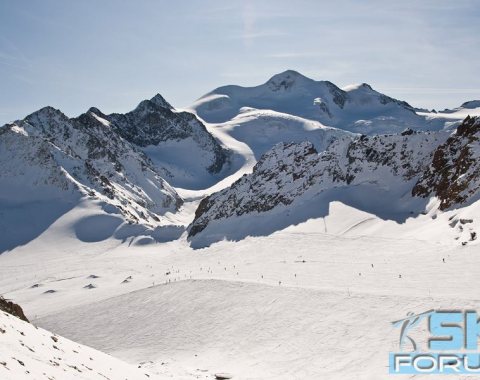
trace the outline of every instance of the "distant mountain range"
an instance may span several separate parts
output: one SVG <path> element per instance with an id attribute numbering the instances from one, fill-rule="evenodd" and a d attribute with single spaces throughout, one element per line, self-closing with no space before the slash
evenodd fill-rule
<path id="1" fill-rule="evenodd" d="M 366 83 L 348 86 L 342 89 L 327 81 L 316 81 L 306 77 L 295 71 L 289 70 L 274 76 L 264 84 L 254 87 L 226 86 L 218 88 L 197 100 L 191 108 L 204 120 L 211 123 L 223 123 L 246 111 L 250 108 L 271 110 L 317 121 L 324 125 L 356 133 L 367 134 L 399 133 L 408 128 L 415 130 L 439 130 L 444 128 L 446 120 L 422 114 L 406 102 L 395 99 L 375 91 L 371 86 Z M 475 101 L 464 103 L 461 108 L 470 108 L 475 106 Z"/>

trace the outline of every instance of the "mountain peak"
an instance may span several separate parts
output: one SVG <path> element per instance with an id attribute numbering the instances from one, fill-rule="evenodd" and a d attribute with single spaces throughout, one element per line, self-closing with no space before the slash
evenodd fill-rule
<path id="1" fill-rule="evenodd" d="M 99 115 L 103 115 L 103 114 L 98 108 L 94 107 L 90 107 L 87 112 L 92 113 Z"/>
<path id="2" fill-rule="evenodd" d="M 306 78 L 305 76 L 298 72 L 294 70 L 289 69 L 282 72 L 276 74 L 271 77 L 270 80 L 286 77 L 302 77 Z"/>
<path id="3" fill-rule="evenodd" d="M 49 106 L 45 106 L 27 116 L 24 120 L 28 120 L 37 119 L 42 122 L 47 120 L 54 119 L 54 118 L 60 120 L 68 120 L 68 117 L 59 110 L 53 107 Z"/>
<path id="4" fill-rule="evenodd" d="M 373 90 L 373 89 L 369 84 L 365 83 L 361 83 L 360 87 L 363 88 L 371 90 Z"/>
<path id="5" fill-rule="evenodd" d="M 140 102 L 133 112 L 146 112 L 144 111 L 151 112 L 155 112 L 159 111 L 160 108 L 171 110 L 175 109 L 161 96 L 161 95 L 157 93 L 155 96 L 150 99 L 147 99 Z"/>
<path id="6" fill-rule="evenodd" d="M 480 117 L 471 117 L 468 115 L 458 127 L 457 130 L 457 135 L 460 136 L 472 136 L 480 132 Z"/>
<path id="7" fill-rule="evenodd" d="M 370 84 L 364 83 L 361 83 L 357 84 L 353 84 L 342 87 L 342 91 L 343 90 L 347 92 L 356 91 L 374 91 Z"/>
<path id="8" fill-rule="evenodd" d="M 173 108 L 158 92 L 155 96 L 150 99 L 150 103 L 151 102 L 160 107 L 171 109 L 173 109 Z"/>
<path id="9" fill-rule="evenodd" d="M 266 83 L 273 91 L 277 91 L 282 89 L 287 90 L 291 88 L 292 86 L 300 81 L 303 82 L 312 81 L 312 79 L 308 78 L 296 71 L 292 70 L 287 70 L 271 77 Z"/>
<path id="10" fill-rule="evenodd" d="M 51 106 L 46 106 L 39 109 L 31 114 L 30 115 L 49 114 L 63 114 L 60 110 L 55 108 Z"/>

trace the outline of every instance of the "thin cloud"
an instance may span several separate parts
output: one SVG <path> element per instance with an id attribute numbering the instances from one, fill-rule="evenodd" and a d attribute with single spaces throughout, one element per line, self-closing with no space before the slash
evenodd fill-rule
<path id="1" fill-rule="evenodd" d="M 242 34 L 244 45 L 248 48 L 252 43 L 252 42 L 255 37 L 255 11 L 253 3 L 250 1 L 245 1 L 244 6 L 242 11 L 243 29 L 243 34 Z"/>
<path id="2" fill-rule="evenodd" d="M 254 1 L 249 0 L 244 2 L 241 14 L 242 18 L 243 30 L 241 36 L 245 47 L 251 47 L 256 39 L 264 38 L 279 37 L 289 35 L 283 31 L 271 29 L 264 30 L 259 30 L 257 24 L 257 20 L 263 13 L 256 8 L 257 3 L 252 2 Z"/>

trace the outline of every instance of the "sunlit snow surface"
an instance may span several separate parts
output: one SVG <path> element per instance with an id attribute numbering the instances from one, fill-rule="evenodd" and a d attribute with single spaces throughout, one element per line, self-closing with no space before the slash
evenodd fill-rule
<path id="1" fill-rule="evenodd" d="M 46 330 L 36 327 L 6 313 L 0 311 L 0 379 L 5 380 L 50 379 L 81 379 L 85 380 L 126 379 L 132 380 L 141 379 L 160 379 L 161 377 L 155 376 L 140 366 L 136 367 L 125 363 L 117 359 L 93 349 L 71 341 Z"/>
<path id="2" fill-rule="evenodd" d="M 478 246 L 461 246 L 454 240 L 456 232 L 448 224 L 449 213 L 440 215 L 428 224 L 429 214 L 401 223 L 387 222 L 339 203 L 332 203 L 328 216 L 293 226 L 265 237 L 249 237 L 239 242 L 220 242 L 200 251 L 191 249 L 184 238 L 164 244 L 152 244 L 140 237 L 123 242 L 113 239 L 95 243 L 78 242 L 73 222 L 97 213 L 95 207 L 69 211 L 37 239 L 25 246 L 0 256 L 0 292 L 22 304 L 28 317 L 41 326 L 82 344 L 86 344 L 133 364 L 144 363 L 150 372 L 179 379 L 210 378 L 217 372 L 230 372 L 238 379 L 354 378 L 385 379 L 388 352 L 397 348 L 398 331 L 391 327 L 390 321 L 403 317 L 410 311 L 419 312 L 433 308 L 476 308 L 480 278 L 475 270 L 479 265 Z M 478 203 L 462 210 L 462 218 L 478 215 Z"/>

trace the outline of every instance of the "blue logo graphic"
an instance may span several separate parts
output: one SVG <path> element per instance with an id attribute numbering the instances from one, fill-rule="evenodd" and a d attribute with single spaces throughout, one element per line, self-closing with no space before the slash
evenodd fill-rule
<path id="1" fill-rule="evenodd" d="M 418 314 L 408 313 L 406 318 L 391 322 L 393 326 L 400 329 L 399 344 L 400 352 L 390 352 L 389 357 L 389 374 L 480 374 L 480 352 L 478 352 L 478 338 L 480 334 L 480 322 L 476 311 L 469 310 L 465 311 L 453 310 L 431 310 Z M 408 335 L 409 331 L 418 326 L 424 320 L 428 321 L 428 328 L 430 335 L 428 339 L 427 349 L 423 351 L 419 349 L 414 339 Z M 406 346 L 411 346 L 411 351 L 406 351 Z"/>

